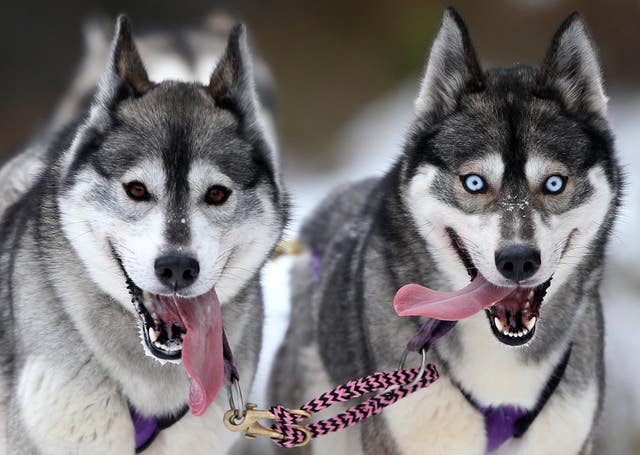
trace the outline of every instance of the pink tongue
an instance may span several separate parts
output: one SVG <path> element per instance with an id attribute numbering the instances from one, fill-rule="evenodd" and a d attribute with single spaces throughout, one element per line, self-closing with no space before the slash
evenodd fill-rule
<path id="1" fill-rule="evenodd" d="M 223 337 L 221 307 L 215 289 L 196 298 L 184 298 L 176 296 L 160 297 L 164 305 L 169 306 L 173 303 L 187 332 L 182 345 L 182 362 L 190 378 L 190 386 L 189 403 L 192 414 L 198 416 L 203 414 L 216 396 L 223 383 L 224 366 L 223 353 Z"/>
<path id="2" fill-rule="evenodd" d="M 497 287 L 484 279 L 479 273 L 474 280 L 464 288 L 455 292 L 440 292 L 415 284 L 408 284 L 399 289 L 394 298 L 394 307 L 399 316 L 424 316 L 441 320 L 455 321 L 469 317 L 503 299 L 514 292 L 515 288 L 505 288 Z"/>

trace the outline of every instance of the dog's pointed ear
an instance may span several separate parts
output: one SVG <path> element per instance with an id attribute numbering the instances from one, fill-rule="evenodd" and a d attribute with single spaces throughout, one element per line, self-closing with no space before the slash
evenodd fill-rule
<path id="1" fill-rule="evenodd" d="M 246 30 L 243 24 L 235 25 L 229 35 L 226 50 L 213 71 L 208 88 L 209 92 L 218 106 L 244 116 L 255 116 L 257 108 L 257 101 L 252 70 L 252 62 L 246 39 Z"/>
<path id="2" fill-rule="evenodd" d="M 597 53 L 585 23 L 578 12 L 574 12 L 564 21 L 555 34 L 540 70 L 540 82 L 543 88 L 553 90 L 569 110 L 596 113 L 606 117 L 607 105 L 607 98 L 604 91 L 601 69 Z"/>
<path id="3" fill-rule="evenodd" d="M 112 43 L 108 66 L 100 82 L 96 99 L 104 105 L 110 105 L 114 98 L 122 95 L 124 88 L 127 94 L 134 96 L 141 96 L 156 85 L 150 81 L 133 39 L 130 22 L 126 15 L 121 15 L 117 18 L 115 35 Z"/>
<path id="4" fill-rule="evenodd" d="M 454 109 L 461 94 L 468 89 L 477 90 L 483 87 L 484 81 L 484 76 L 476 56 L 466 25 L 457 11 L 450 7 L 445 10 L 439 31 L 432 46 L 424 77 L 422 81 L 419 94 L 415 102 L 416 111 L 418 115 L 445 113 Z"/>

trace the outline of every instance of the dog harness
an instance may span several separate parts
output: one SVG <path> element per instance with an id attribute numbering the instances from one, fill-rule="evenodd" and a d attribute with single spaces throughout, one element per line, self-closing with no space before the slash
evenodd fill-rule
<path id="1" fill-rule="evenodd" d="M 186 405 L 174 415 L 163 417 L 146 417 L 142 415 L 130 405 L 129 409 L 135 433 L 135 447 L 136 453 L 140 453 L 150 446 L 151 444 L 161 431 L 171 426 L 178 421 L 187 413 L 190 406 Z"/>
<path id="2" fill-rule="evenodd" d="M 548 400 L 555 391 L 564 375 L 571 353 L 572 345 L 570 343 L 561 360 L 554 369 L 532 410 L 512 405 L 490 406 L 482 406 L 467 392 L 458 384 L 454 382 L 466 399 L 484 418 L 487 437 L 487 453 L 494 451 L 510 438 L 521 438 L 541 411 Z"/>

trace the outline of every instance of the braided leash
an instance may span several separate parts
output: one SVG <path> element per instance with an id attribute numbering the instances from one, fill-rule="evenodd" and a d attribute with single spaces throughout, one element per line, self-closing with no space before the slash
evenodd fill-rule
<path id="1" fill-rule="evenodd" d="M 440 377 L 435 365 L 426 363 L 426 354 L 432 342 L 443 336 L 454 327 L 455 323 L 445 321 L 427 320 L 408 344 L 401 358 L 400 367 L 396 370 L 388 372 L 380 372 L 350 381 L 333 389 L 306 403 L 299 409 L 288 409 L 278 405 L 266 410 L 257 409 L 256 405 L 249 403 L 244 406 L 241 397 L 239 385 L 236 378 L 228 390 L 231 409 L 225 413 L 223 421 L 226 428 L 235 432 L 244 432 L 246 438 L 253 439 L 258 436 L 264 436 L 283 447 L 288 448 L 306 445 L 311 439 L 352 426 L 367 418 L 378 414 L 385 408 L 414 392 L 427 387 Z M 334 417 L 309 424 L 302 425 L 312 414 L 322 411 L 335 404 L 345 402 L 378 391 L 382 392 Z M 409 352 L 422 353 L 421 368 L 404 369 L 404 364 Z M 265 427 L 260 424 L 260 420 L 271 420 L 275 422 L 271 427 Z M 240 407 L 233 393 L 236 388 L 240 397 Z"/>
<path id="2" fill-rule="evenodd" d="M 237 403 L 232 390 L 237 389 L 240 397 L 237 379 L 232 382 L 235 386 L 228 389 L 231 409 L 226 412 L 223 419 L 225 427 L 231 431 L 245 433 L 245 437 L 252 439 L 258 436 L 264 436 L 283 447 L 288 448 L 306 445 L 311 439 L 352 426 L 367 418 L 378 414 L 385 408 L 414 392 L 427 387 L 440 377 L 435 365 L 426 363 L 426 355 L 431 343 L 451 330 L 455 324 L 444 321 L 428 320 L 408 344 L 402 356 L 399 369 L 388 372 L 380 372 L 350 381 L 333 389 L 306 403 L 299 409 L 288 409 L 278 405 L 266 410 L 257 409 L 256 405 L 249 403 L 245 406 L 241 399 Z M 367 394 L 382 391 L 382 392 L 334 417 L 305 425 L 301 424 L 315 413 L 322 411 L 335 404 L 352 400 Z M 421 368 L 404 369 L 404 364 L 409 352 L 422 353 Z M 271 427 L 265 427 L 260 424 L 260 420 L 271 420 L 275 422 Z"/>
<path id="3" fill-rule="evenodd" d="M 316 413 L 326 409 L 334 404 L 348 401 L 376 391 L 388 390 L 357 405 L 334 417 L 300 427 L 298 423 L 306 419 L 298 413 L 294 414 L 282 406 L 272 406 L 271 411 L 275 417 L 276 422 L 271 429 L 282 435 L 282 438 L 271 438 L 276 443 L 287 448 L 295 447 L 319 436 L 340 430 L 358 423 L 367 418 L 378 414 L 386 407 L 414 392 L 430 385 L 438 379 L 439 375 L 433 364 L 427 364 L 424 370 L 417 368 L 387 372 L 377 372 L 371 375 L 350 381 L 333 389 L 306 403 L 299 409 L 310 414 Z"/>

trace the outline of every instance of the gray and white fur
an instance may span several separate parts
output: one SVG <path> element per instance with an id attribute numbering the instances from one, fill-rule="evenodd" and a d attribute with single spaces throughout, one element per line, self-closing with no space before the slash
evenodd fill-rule
<path id="1" fill-rule="evenodd" d="M 87 112 L 102 74 L 109 59 L 112 21 L 105 17 L 95 16 L 86 20 L 83 27 L 84 54 L 69 87 L 40 131 L 17 153 L 0 167 L 0 193 L 4 195 L 0 203 L 0 212 L 18 200 L 36 180 L 44 168 L 48 146 L 64 127 L 77 120 Z M 206 17 L 200 25 L 174 30 L 147 30 L 135 34 L 134 39 L 151 80 L 171 80 L 207 82 L 211 71 L 224 52 L 227 37 L 234 23 L 231 17 L 218 13 L 212 13 Z M 273 116 L 275 105 L 274 84 L 270 70 L 263 60 L 254 54 L 253 59 L 254 64 L 253 73 L 258 102 L 257 111 L 264 124 L 266 133 L 274 143 L 276 139 Z"/>
<path id="2" fill-rule="evenodd" d="M 152 82 L 135 47 L 127 18 L 119 17 L 108 63 L 86 113 L 56 136 L 43 157 L 43 169 L 16 203 L 5 210 L 2 219 L 0 352 L 0 452 L 12 454 L 134 453 L 134 434 L 129 405 L 145 415 L 172 415 L 188 402 L 189 382 L 183 366 L 172 363 L 163 364 L 145 354 L 125 274 L 140 288 L 155 293 L 168 293 L 154 272 L 154 259 L 168 252 L 189 256 L 199 263 L 199 276 L 190 286 L 179 291 L 188 298 L 215 288 L 222 304 L 223 321 L 245 391 L 251 388 L 261 344 L 262 304 L 258 272 L 280 236 L 287 217 L 287 198 L 278 176 L 275 145 L 261 122 L 244 26 L 235 26 L 207 84 L 171 81 Z M 228 405 L 224 390 L 201 418 L 188 414 L 160 435 L 145 453 L 158 454 L 178 453 L 188 446 L 191 453 L 226 453 L 236 436 L 223 428 L 221 416 Z M 208 189 L 216 185 L 225 187 L 228 195 L 224 204 L 213 206 L 204 201 Z M 127 182 L 142 182 L 150 198 L 136 201 L 127 196 Z"/>
<path id="3" fill-rule="evenodd" d="M 294 407 L 343 382 L 378 371 L 396 369 L 403 349 L 425 320 L 417 317 L 397 317 L 392 304 L 397 289 L 410 282 L 445 291 L 460 289 L 469 283 L 468 266 L 497 286 L 514 286 L 497 267 L 496 254 L 506 246 L 523 245 L 540 253 L 539 269 L 525 283 L 535 288 L 553 278 L 542 303 L 534 337 L 522 346 L 510 346 L 498 340 L 484 311 L 459 322 L 453 330 L 433 345 L 428 358 L 437 365 L 442 376 L 434 385 L 401 401 L 358 426 L 312 441 L 307 453 L 415 454 L 419 453 L 484 454 L 488 443 L 483 417 L 463 396 L 462 389 L 483 406 L 515 405 L 531 410 L 569 345 L 573 346 L 565 372 L 556 390 L 523 436 L 510 439 L 497 450 L 505 454 L 554 454 L 589 453 L 592 430 L 602 407 L 604 379 L 602 306 L 599 295 L 606 245 L 620 200 L 621 177 L 615 154 L 597 55 L 583 20 L 576 12 L 560 26 L 540 68 L 521 65 L 484 70 L 479 65 L 464 22 L 454 10 L 448 8 L 434 42 L 415 106 L 415 118 L 401 155 L 386 175 L 336 189 L 320 206 L 302 228 L 301 238 L 307 249 L 323 259 L 318 278 L 313 276 L 309 254 L 297 260 L 292 271 L 292 313 L 290 325 L 274 365 L 270 387 L 272 402 Z M 490 190 L 473 195 L 462 185 L 465 174 L 481 175 Z M 567 185 L 561 194 L 546 194 L 542 189 L 549 175 L 564 175 Z M 472 263 L 468 264 L 459 253 L 462 244 Z M 412 356 L 412 366 L 419 365 L 418 356 Z"/>

